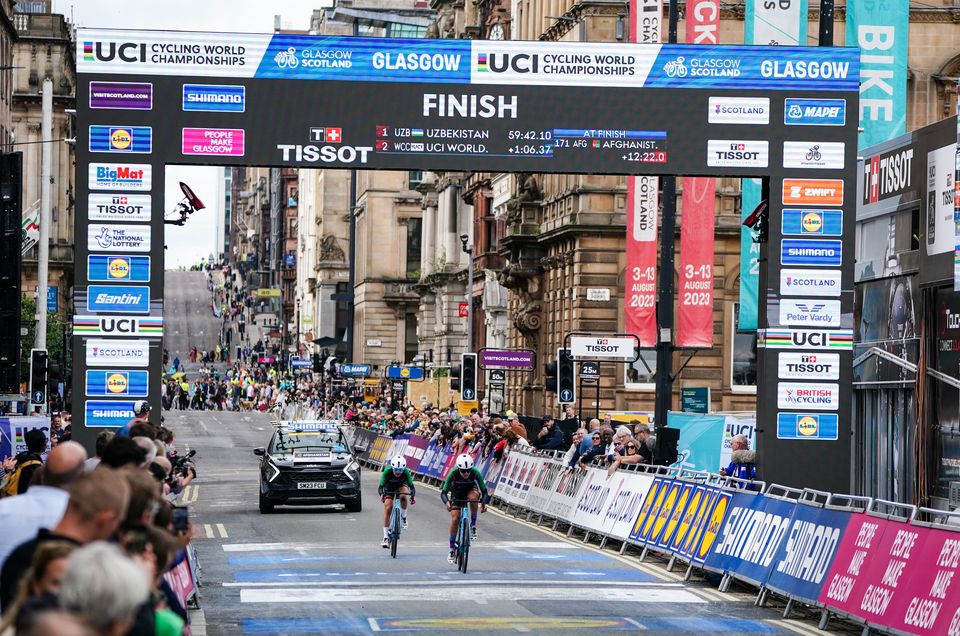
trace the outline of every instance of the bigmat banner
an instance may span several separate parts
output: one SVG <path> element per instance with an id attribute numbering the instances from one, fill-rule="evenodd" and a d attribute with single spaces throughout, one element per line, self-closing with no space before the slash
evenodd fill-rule
<path id="1" fill-rule="evenodd" d="M 658 178 L 654 176 L 628 176 L 627 192 L 626 247 L 626 269 L 627 275 L 624 292 L 624 306 L 626 331 L 637 336 L 641 347 L 653 347 L 656 343 L 656 272 L 659 194 Z M 654 44 L 662 42 L 662 0 L 630 0 L 630 11 L 632 23 L 630 41 L 634 43 Z"/>
<path id="2" fill-rule="evenodd" d="M 794 209 L 835 209 L 854 214 L 857 123 L 847 116 L 841 126 L 812 100 L 826 100 L 832 109 L 857 112 L 860 60 L 857 49 L 745 46 L 613 43 L 398 39 L 280 34 L 238 34 L 80 29 L 77 33 L 77 211 L 74 235 L 89 237 L 77 246 L 76 262 L 89 263 L 90 254 L 142 254 L 149 258 L 138 319 L 163 316 L 163 215 L 133 216 L 114 228 L 110 219 L 90 220 L 89 203 L 137 195 L 137 205 L 164 210 L 165 165 L 265 165 L 295 168 L 480 171 L 643 176 L 769 177 L 774 193 L 783 191 Z M 760 445 L 770 470 L 784 469 L 822 489 L 848 478 L 850 380 L 841 373 L 837 417 L 844 426 L 835 440 L 779 439 L 771 427 Z M 837 299 L 843 328 L 852 328 L 853 223 L 849 222 L 825 261 L 804 266 L 840 270 L 842 295 L 808 319 L 836 325 Z M 759 294 L 770 307 L 760 319 L 760 329 L 780 326 L 779 204 L 772 204 L 769 273 Z M 75 438 L 92 448 L 96 433 L 85 426 L 86 334 L 75 334 Z M 117 287 L 104 295 L 112 307 L 89 307 L 86 314 L 115 316 L 118 303 L 127 303 L 123 280 L 98 281 L 81 267 L 74 285 L 78 299 L 87 299 L 90 283 Z M 625 277 L 639 286 L 639 300 L 624 300 L 650 319 L 656 273 L 648 256 Z M 162 345 L 137 333 L 128 345 L 144 353 L 140 367 L 111 362 L 111 370 L 147 369 L 151 377 L 161 377 Z M 777 385 L 769 372 L 758 384 L 759 419 L 777 422 Z M 637 2 L 636 31 L 646 39 L 656 39 L 659 0 Z M 646 241 L 655 227 L 655 198 L 644 203 L 644 224 L 630 229 Z M 806 263 L 819 257 L 824 249 L 814 243 L 799 250 Z M 826 468 L 811 475 L 804 464 L 813 452 Z M 151 384 L 148 398 L 159 415 L 159 386 Z M 648 328 L 637 332 L 648 346 L 654 341 Z"/>

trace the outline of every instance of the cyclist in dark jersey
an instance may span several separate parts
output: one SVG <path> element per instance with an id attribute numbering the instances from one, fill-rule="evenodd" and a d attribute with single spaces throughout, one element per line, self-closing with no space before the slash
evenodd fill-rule
<path id="1" fill-rule="evenodd" d="M 394 500 L 394 493 L 401 493 L 401 520 L 403 529 L 408 529 L 407 510 L 407 495 L 410 494 L 410 502 L 415 504 L 415 487 L 412 475 L 407 468 L 404 456 L 396 456 L 384 467 L 379 484 L 378 493 L 384 503 L 383 534 L 382 548 L 389 548 L 388 528 Z"/>
<path id="2" fill-rule="evenodd" d="M 481 512 L 485 512 L 489 498 L 486 485 L 482 475 L 474 466 L 473 458 L 468 454 L 464 453 L 457 458 L 455 468 L 450 471 L 441 489 L 441 499 L 451 514 L 448 562 L 453 563 L 455 559 L 455 547 L 457 527 L 460 519 L 461 508 L 458 504 L 466 500 L 470 502 L 472 539 L 477 539 L 477 525 L 478 503 Z"/>

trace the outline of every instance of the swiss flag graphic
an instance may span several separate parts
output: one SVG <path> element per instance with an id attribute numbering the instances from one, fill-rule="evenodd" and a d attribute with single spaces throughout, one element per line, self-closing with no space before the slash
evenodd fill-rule
<path id="1" fill-rule="evenodd" d="M 339 143 L 342 141 L 341 128 L 325 128 L 325 141 L 328 143 Z"/>

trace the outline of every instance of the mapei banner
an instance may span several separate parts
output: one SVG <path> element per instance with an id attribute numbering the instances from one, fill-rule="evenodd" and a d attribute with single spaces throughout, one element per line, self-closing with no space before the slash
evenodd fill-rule
<path id="1" fill-rule="evenodd" d="M 552 42 L 548 53 L 538 42 L 361 38 L 283 34 L 274 35 L 80 29 L 77 36 L 78 73 L 230 77 L 465 84 L 567 86 L 599 86 L 805 90 L 857 90 L 859 67 L 857 52 L 834 48 L 826 58 L 821 50 L 805 47 L 785 47 L 774 57 L 768 49 L 740 46 L 700 46 L 694 56 L 687 45 L 652 44 L 642 48 L 609 43 Z"/>
<path id="2" fill-rule="evenodd" d="M 859 147 L 864 148 L 884 142 L 905 133 L 909 2 L 886 1 L 882 2 L 851 2 L 847 5 L 846 22 L 846 45 L 852 47 L 858 47 L 861 54 L 860 115 L 860 125 L 863 130 L 859 136 Z"/>

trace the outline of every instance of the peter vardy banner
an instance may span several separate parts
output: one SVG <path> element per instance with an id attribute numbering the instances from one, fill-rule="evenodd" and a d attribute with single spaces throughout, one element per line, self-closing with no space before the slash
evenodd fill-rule
<path id="1" fill-rule="evenodd" d="M 79 29 L 77 40 L 78 73 L 149 75 L 186 75 L 360 81 L 383 81 L 489 85 L 624 86 L 635 87 L 826 90 L 856 90 L 859 85 L 859 58 L 857 50 L 780 47 L 775 54 L 768 48 L 739 46 L 637 45 L 553 42 L 548 53 L 540 43 L 448 40 L 358 38 L 327 36 L 236 34 Z"/>

